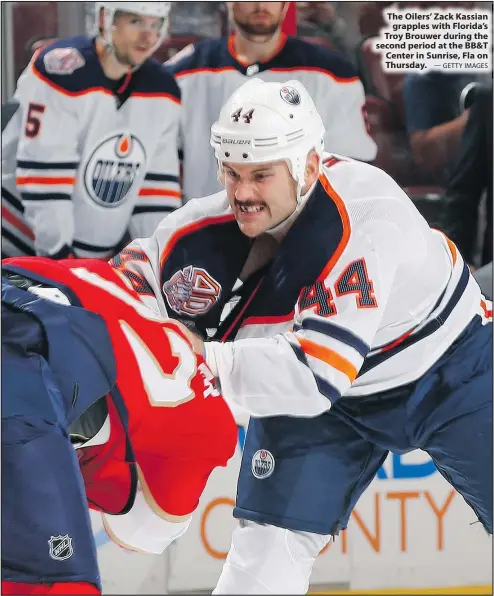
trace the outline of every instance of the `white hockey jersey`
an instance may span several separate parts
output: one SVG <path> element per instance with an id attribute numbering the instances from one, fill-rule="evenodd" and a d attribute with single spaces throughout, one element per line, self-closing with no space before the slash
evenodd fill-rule
<path id="1" fill-rule="evenodd" d="M 128 231 L 130 238 L 151 234 L 163 215 L 181 205 L 177 146 L 180 112 L 180 91 L 173 78 L 157 61 L 149 60 L 123 81 L 112 81 L 105 76 L 96 52 L 94 38 L 78 37 L 55 43 L 37 54 L 20 78 L 14 98 L 21 105 L 2 134 L 2 202 L 4 251 L 10 255 L 31 253 L 34 243 L 37 254 L 54 255 L 64 246 L 72 247 L 78 256 L 110 258 Z"/>
<path id="2" fill-rule="evenodd" d="M 183 189 L 185 200 L 214 193 L 221 189 L 217 176 L 217 166 L 213 152 L 209 147 L 210 126 L 217 120 L 221 109 L 232 93 L 246 81 L 248 77 L 255 76 L 267 81 L 300 80 L 308 90 L 323 120 L 326 130 L 325 147 L 329 151 L 365 161 L 373 161 L 378 149 L 367 131 L 363 109 L 365 100 L 364 89 L 353 67 L 341 54 L 295 37 L 287 37 L 283 35 L 276 53 L 266 61 L 247 65 L 235 54 L 234 37 L 206 40 L 187 47 L 165 64 L 181 87 L 183 109 L 182 116 L 181 139 L 183 154 Z"/>
<path id="3" fill-rule="evenodd" d="M 257 416 L 276 415 L 311 416 L 321 414 L 340 398 L 370 395 L 415 381 L 435 363 L 476 316 L 485 324 L 492 322 L 492 304 L 485 299 L 458 250 L 442 233 L 431 229 L 406 194 L 385 172 L 367 164 L 332 155 L 326 157 L 321 175 L 306 204 L 278 248 L 273 261 L 233 290 L 251 247 L 251 241 L 240 232 L 224 192 L 190 202 L 164 219 L 151 238 L 134 242 L 112 261 L 132 282 L 146 303 L 163 314 L 193 322 L 199 331 L 210 332 L 216 326 L 215 341 L 206 342 L 207 362 L 219 378 L 224 398 Z M 221 320 L 226 305 L 234 309 Z"/>

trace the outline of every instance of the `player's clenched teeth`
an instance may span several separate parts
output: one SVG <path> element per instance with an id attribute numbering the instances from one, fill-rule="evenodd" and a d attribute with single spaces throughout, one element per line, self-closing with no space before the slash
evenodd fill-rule
<path id="1" fill-rule="evenodd" d="M 263 210 L 264 208 L 264 206 L 244 206 L 242 205 L 238 208 L 240 208 L 240 211 L 247 213 L 259 212 Z"/>
<path id="2" fill-rule="evenodd" d="M 246 213 L 254 213 L 262 211 L 265 207 L 265 204 L 255 203 L 253 201 L 249 201 L 241 202 L 235 199 L 235 205 L 241 212 Z"/>

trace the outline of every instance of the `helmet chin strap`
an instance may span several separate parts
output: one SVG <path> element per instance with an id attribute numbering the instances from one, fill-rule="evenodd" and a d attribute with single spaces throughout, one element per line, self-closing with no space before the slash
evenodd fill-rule
<path id="1" fill-rule="evenodd" d="M 303 196 L 301 193 L 302 189 L 302 185 L 299 183 L 297 183 L 296 205 L 294 209 L 283 221 L 276 225 L 266 230 L 266 233 L 275 235 L 283 232 L 296 218 L 305 205 L 313 190 L 317 182 L 317 179 L 314 183 L 307 191 Z"/>
<path id="2" fill-rule="evenodd" d="M 282 233 L 287 226 L 291 224 L 298 215 L 305 205 L 317 183 L 318 177 L 304 195 L 302 192 L 303 186 L 305 182 L 305 166 L 308 153 L 306 153 L 304 161 L 304 168 L 302 169 L 299 161 L 295 165 L 290 158 L 290 160 L 285 160 L 291 175 L 297 184 L 296 195 L 296 205 L 291 214 L 287 216 L 284 220 L 275 226 L 270 228 L 265 232 L 272 234 Z M 298 175 L 294 175 L 294 170 L 299 170 Z M 319 163 L 319 169 L 321 167 Z"/>
<path id="3" fill-rule="evenodd" d="M 297 182 L 296 201 L 297 205 L 295 211 L 304 201 L 304 196 L 306 195 L 302 195 L 302 184 L 299 182 Z"/>

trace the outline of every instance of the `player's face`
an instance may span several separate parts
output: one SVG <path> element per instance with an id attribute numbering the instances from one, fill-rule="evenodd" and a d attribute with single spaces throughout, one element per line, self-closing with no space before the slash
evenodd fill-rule
<path id="1" fill-rule="evenodd" d="M 225 180 L 225 185 L 229 202 L 241 231 L 247 236 L 252 238 L 256 237 L 285 220 L 296 209 L 296 184 L 291 176 L 286 163 L 283 161 L 264 164 L 223 164 Z"/>
<path id="2" fill-rule="evenodd" d="M 285 2 L 231 2 L 230 6 L 233 22 L 247 38 L 265 38 L 269 39 L 281 25 L 283 19 Z"/>
<path id="3" fill-rule="evenodd" d="M 120 12 L 116 14 L 112 31 L 112 39 L 116 58 L 121 64 L 133 67 L 142 64 L 145 60 L 151 56 L 155 47 L 159 40 L 163 20 L 157 17 L 143 16 L 131 13 Z"/>

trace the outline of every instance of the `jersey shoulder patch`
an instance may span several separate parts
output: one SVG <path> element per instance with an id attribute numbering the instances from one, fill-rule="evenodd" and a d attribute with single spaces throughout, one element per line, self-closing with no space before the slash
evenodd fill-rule
<path id="1" fill-rule="evenodd" d="M 37 77 L 49 82 L 53 88 L 72 94 L 80 94 L 93 87 L 102 86 L 101 70 L 92 38 L 81 36 L 64 40 L 57 41 L 46 48 L 42 48 L 31 64 L 31 73 Z"/>
<path id="2" fill-rule="evenodd" d="M 67 47 L 65 48 L 55 48 L 47 52 L 43 57 L 43 61 L 46 72 L 50 74 L 63 75 L 69 75 L 85 65 L 85 61 L 78 49 L 71 47 Z"/>

